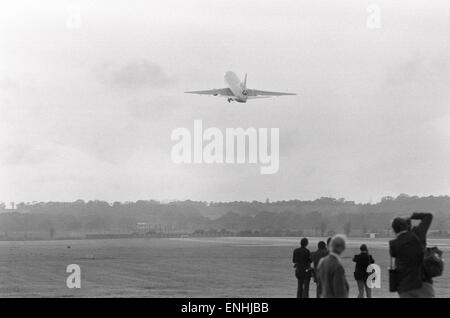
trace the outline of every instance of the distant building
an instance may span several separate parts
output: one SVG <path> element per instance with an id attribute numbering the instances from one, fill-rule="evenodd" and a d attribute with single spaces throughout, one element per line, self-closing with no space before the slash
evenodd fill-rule
<path id="1" fill-rule="evenodd" d="M 150 223 L 144 222 L 141 222 L 137 223 L 137 232 L 140 234 L 145 234 L 149 232 L 152 228 L 152 225 Z"/>

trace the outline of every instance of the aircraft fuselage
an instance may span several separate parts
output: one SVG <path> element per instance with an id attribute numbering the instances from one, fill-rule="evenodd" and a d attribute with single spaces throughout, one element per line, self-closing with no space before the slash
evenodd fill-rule
<path id="1" fill-rule="evenodd" d="M 225 74 L 224 78 L 225 82 L 233 93 L 235 97 L 231 97 L 227 100 L 229 101 L 234 100 L 234 101 L 242 103 L 246 103 L 247 99 L 247 98 L 245 90 L 245 86 L 234 72 L 229 71 Z"/>

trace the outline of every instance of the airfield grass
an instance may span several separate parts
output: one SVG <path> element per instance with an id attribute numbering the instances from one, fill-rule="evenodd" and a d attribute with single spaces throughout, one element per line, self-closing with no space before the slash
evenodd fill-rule
<path id="1" fill-rule="evenodd" d="M 298 244 L 298 238 L 246 238 L 229 237 L 225 238 L 139 239 L 82 240 L 64 241 L 28 241 L 0 242 L 0 297 L 295 297 L 297 284 L 291 261 L 292 251 Z M 373 297 L 398 297 L 388 291 L 388 273 L 389 259 L 387 251 L 387 239 L 350 239 L 343 259 L 350 288 L 350 297 L 357 297 L 357 287 L 353 277 L 354 264 L 351 259 L 362 242 L 367 243 L 376 262 L 382 269 L 381 289 L 373 289 Z M 78 264 L 81 269 L 81 289 L 69 289 L 66 285 L 66 267 L 70 264 Z M 442 277 L 435 280 L 436 297 L 450 297 L 450 276 L 447 270 Z M 439 240 L 437 243 L 447 254 L 450 248 L 450 240 Z M 311 281 L 310 296 L 315 298 L 315 284 Z M 315 250 L 317 239 L 310 239 L 310 249 Z"/>

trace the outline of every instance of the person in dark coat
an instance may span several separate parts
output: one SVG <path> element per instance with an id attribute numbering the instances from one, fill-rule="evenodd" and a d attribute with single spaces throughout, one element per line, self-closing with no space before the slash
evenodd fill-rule
<path id="1" fill-rule="evenodd" d="M 319 262 L 321 259 L 329 254 L 326 243 L 324 241 L 320 241 L 318 244 L 318 249 L 314 252 L 313 252 L 311 256 L 313 264 L 313 277 L 314 281 L 316 284 L 316 297 L 320 299 L 321 291 L 321 287 L 320 282 L 317 277 L 317 270 Z"/>
<path id="2" fill-rule="evenodd" d="M 355 255 L 353 258 L 353 262 L 356 262 L 355 266 L 354 277 L 357 283 L 358 289 L 358 298 L 364 298 L 364 290 L 367 298 L 371 298 L 371 289 L 367 284 L 367 280 L 369 276 L 367 269 L 369 265 L 374 263 L 373 257 L 369 254 L 367 246 L 363 243 L 360 247 L 360 254 Z"/>
<path id="3" fill-rule="evenodd" d="M 309 298 L 309 287 L 311 276 L 311 257 L 310 252 L 307 248 L 308 242 L 308 238 L 303 238 L 300 243 L 300 247 L 295 249 L 293 253 L 293 261 L 295 269 L 295 275 L 298 281 L 297 298 Z"/>
<path id="4" fill-rule="evenodd" d="M 349 286 L 345 276 L 345 270 L 340 256 L 346 248 L 345 237 L 337 234 L 330 242 L 330 251 L 329 255 L 321 259 L 318 266 L 318 276 L 321 286 L 321 298 L 347 298 L 349 294 Z"/>
<path id="5" fill-rule="evenodd" d="M 434 297 L 434 291 L 431 278 L 425 274 L 423 267 L 424 250 L 426 246 L 426 238 L 427 232 L 431 224 L 433 217 L 432 213 L 413 213 L 410 218 L 404 218 L 398 217 L 393 220 L 392 225 L 396 238 L 389 242 L 389 249 L 391 257 L 395 258 L 395 265 L 397 272 L 397 289 L 400 298 L 430 298 Z M 412 227 L 411 225 L 411 220 L 420 220 L 419 225 Z"/>

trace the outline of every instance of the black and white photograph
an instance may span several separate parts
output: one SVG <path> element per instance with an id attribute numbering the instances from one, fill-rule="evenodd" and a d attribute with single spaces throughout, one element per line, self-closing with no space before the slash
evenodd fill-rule
<path id="1" fill-rule="evenodd" d="M 0 298 L 126 298 L 179 299 L 171 308 L 176 312 L 214 316 L 219 313 L 275 313 L 270 299 L 288 299 L 296 306 L 308 302 L 307 298 L 354 298 L 348 302 L 358 302 L 357 298 L 450 298 L 450 270 L 444 260 L 450 253 L 450 2 L 446 0 L 279 0 L 39 0 L 1 0 L 0 5 Z"/>

